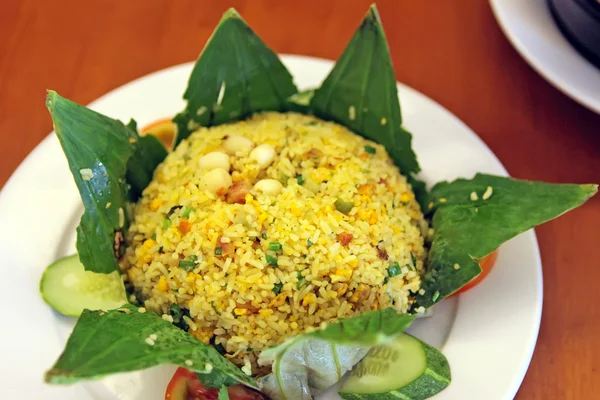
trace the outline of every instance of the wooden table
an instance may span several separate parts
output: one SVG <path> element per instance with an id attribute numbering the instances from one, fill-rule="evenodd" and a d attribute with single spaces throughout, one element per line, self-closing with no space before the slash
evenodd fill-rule
<path id="1" fill-rule="evenodd" d="M 596 115 L 566 97 L 542 79 L 515 52 L 501 32 L 486 1 L 480 0 L 439 1 L 433 6 L 428 2 L 408 0 L 379 1 L 379 7 L 389 40 L 398 79 L 441 103 L 477 132 L 515 177 L 558 182 L 600 183 L 600 115 Z M 174 1 L 128 0 L 64 1 L 4 0 L 0 9 L 0 184 L 4 184 L 19 163 L 53 128 L 44 104 L 45 89 L 50 88 L 83 105 L 131 80 L 160 69 L 195 59 L 226 7 L 219 1 Z M 585 206 L 537 229 L 544 267 L 544 309 L 541 331 L 533 360 L 517 398 L 532 400 L 598 398 L 600 391 L 600 290 L 600 265 L 597 251 L 600 246 L 600 195 Z M 249 0 L 231 2 L 264 40 L 278 52 L 337 58 L 368 7 L 369 1 L 313 1 Z"/>

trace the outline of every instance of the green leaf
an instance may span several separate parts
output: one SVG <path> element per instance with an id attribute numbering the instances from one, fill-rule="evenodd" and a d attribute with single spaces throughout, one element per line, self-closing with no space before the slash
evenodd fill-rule
<path id="1" fill-rule="evenodd" d="M 216 125 L 245 118 L 258 111 L 281 111 L 286 109 L 288 97 L 297 92 L 291 75 L 279 59 L 249 27 L 234 9 L 229 9 L 223 16 L 194 66 L 184 97 L 188 102 L 186 109 L 175 117 L 174 122 L 179 126 L 175 146 L 199 127 Z"/>
<path id="2" fill-rule="evenodd" d="M 409 175 L 420 170 L 417 158 L 412 148 L 412 135 L 402 127 L 402 121 L 395 76 L 386 39 L 376 7 L 372 5 L 347 47 L 322 85 L 314 94 L 311 101 L 311 109 L 317 117 L 337 122 L 365 137 L 385 146 L 386 150 L 404 175 Z"/>
<path id="3" fill-rule="evenodd" d="M 119 268 L 114 254 L 115 236 L 118 231 L 121 238 L 128 225 L 128 218 L 126 205 L 128 186 L 125 181 L 128 160 L 133 150 L 129 142 L 131 131 L 119 121 L 112 119 L 65 99 L 53 91 L 48 91 L 46 105 L 52 117 L 55 130 L 68 161 L 69 166 L 81 196 L 85 208 L 85 212 L 77 229 L 77 248 L 80 259 L 86 270 L 101 273 L 110 273 Z"/>
<path id="4" fill-rule="evenodd" d="M 199 373 L 208 373 L 213 380 L 239 382 L 252 387 L 256 387 L 254 380 L 246 375 L 237 367 L 220 355 L 212 346 L 206 345 L 164 320 L 156 314 L 149 312 L 139 313 L 137 307 L 126 305 L 119 309 L 108 311 L 93 311 L 85 310 L 79 319 L 58 361 L 46 374 L 45 379 L 48 383 L 68 384 L 87 379 L 97 379 L 110 374 L 139 370 L 162 364 L 177 365 Z"/>
<path id="5" fill-rule="evenodd" d="M 130 130 L 131 139 L 130 144 L 133 148 L 133 152 L 127 164 L 126 181 L 130 185 L 129 198 L 132 202 L 137 201 L 141 195 L 143 190 L 148 186 L 152 179 L 154 171 L 159 164 L 166 158 L 167 151 L 161 142 L 155 136 L 151 135 L 139 136 L 137 129 L 137 123 L 132 119 L 127 126 Z"/>
<path id="6" fill-rule="evenodd" d="M 553 184 L 520 180 L 483 174 L 478 174 L 472 179 L 458 179 L 452 182 L 440 182 L 432 189 L 427 212 L 432 216 L 432 226 L 435 232 L 428 258 L 428 269 L 422 287 L 426 294 L 417 296 L 417 306 L 428 307 L 455 292 L 479 274 L 481 269 L 477 261 L 491 253 L 503 243 L 523 232 L 554 218 L 582 204 L 597 192 L 597 185 Z"/>
<path id="7" fill-rule="evenodd" d="M 226 386 L 221 386 L 221 387 L 218 394 L 218 400 L 229 400 L 230 398 L 228 392 L 228 390 Z"/>
<path id="8" fill-rule="evenodd" d="M 388 309 L 373 311 L 351 318 L 343 319 L 328 325 L 324 328 L 290 338 L 281 345 L 264 350 L 260 355 L 259 363 L 272 363 L 272 373 L 259 379 L 261 390 L 274 399 L 280 400 L 293 399 L 312 399 L 311 392 L 323 390 L 339 381 L 343 375 L 353 367 L 368 351 L 373 346 L 391 341 L 406 329 L 416 318 L 411 315 L 401 315 L 389 307 Z"/>

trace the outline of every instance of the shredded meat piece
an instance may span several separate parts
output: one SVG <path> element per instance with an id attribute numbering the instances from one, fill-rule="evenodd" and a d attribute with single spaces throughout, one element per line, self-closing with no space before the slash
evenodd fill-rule
<path id="1" fill-rule="evenodd" d="M 217 241 L 222 250 L 222 256 L 225 257 L 229 257 L 233 255 L 235 250 L 233 244 L 230 242 L 224 243 L 221 241 L 221 237 L 219 237 Z"/>
<path id="2" fill-rule="evenodd" d="M 386 250 L 385 249 L 381 249 L 377 248 L 377 252 L 378 258 L 384 260 L 388 260 L 388 255 Z"/>
<path id="3" fill-rule="evenodd" d="M 248 184 L 244 181 L 240 181 L 233 184 L 229 189 L 227 193 L 227 202 L 231 204 L 233 203 L 244 204 L 246 203 L 245 196 L 249 193 L 249 189 Z"/>
<path id="4" fill-rule="evenodd" d="M 308 159 L 314 159 L 322 157 L 323 155 L 322 151 L 319 151 L 321 150 L 314 148 L 312 148 L 304 154 L 304 157 Z"/>
<path id="5" fill-rule="evenodd" d="M 347 232 L 343 232 L 338 235 L 338 240 L 341 245 L 346 246 L 349 244 L 353 237 L 352 234 L 351 234 Z"/>
<path id="6" fill-rule="evenodd" d="M 116 231 L 115 234 L 113 247 L 115 256 L 118 260 L 120 257 L 120 248 L 123 243 L 124 243 L 124 236 L 122 232 L 120 231 Z"/>
<path id="7" fill-rule="evenodd" d="M 249 312 L 253 314 L 258 312 L 259 310 L 260 309 L 254 306 L 250 303 L 249 302 L 247 303 L 237 303 L 236 306 L 238 308 L 243 308 L 248 310 Z"/>

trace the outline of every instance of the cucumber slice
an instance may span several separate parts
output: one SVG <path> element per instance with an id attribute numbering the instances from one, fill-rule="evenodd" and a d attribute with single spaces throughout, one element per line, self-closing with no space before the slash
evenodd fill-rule
<path id="1" fill-rule="evenodd" d="M 85 270 L 79 259 L 78 255 L 73 255 L 58 260 L 46 268 L 40 282 L 40 292 L 45 302 L 57 311 L 67 316 L 79 316 L 84 309 L 97 310 L 105 310 L 117 308 L 127 303 L 126 293 L 122 279 L 118 271 L 107 274 L 96 273 Z"/>
<path id="2" fill-rule="evenodd" d="M 450 368 L 447 360 L 441 352 L 416 338 L 404 333 L 392 342 L 385 345 L 375 347 L 355 366 L 350 375 L 343 385 L 339 394 L 343 398 L 349 400 L 357 400 L 361 399 L 372 400 L 419 400 L 428 398 L 438 393 L 448 386 L 451 380 Z"/>

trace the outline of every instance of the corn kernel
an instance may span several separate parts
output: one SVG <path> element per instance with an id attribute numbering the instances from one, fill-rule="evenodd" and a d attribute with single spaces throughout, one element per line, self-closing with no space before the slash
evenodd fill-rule
<path id="1" fill-rule="evenodd" d="M 144 241 L 143 246 L 145 249 L 149 249 L 156 245 L 156 241 L 152 239 L 148 239 Z"/>
<path id="2" fill-rule="evenodd" d="M 158 282 L 156 287 L 158 291 L 165 292 L 168 290 L 168 283 L 166 277 L 162 276 L 161 276 Z"/>
<path id="3" fill-rule="evenodd" d="M 374 211 L 371 211 L 371 214 L 369 218 L 369 223 L 371 224 L 375 224 L 377 222 L 378 218 L 376 211 L 372 210 Z"/>
<path id="4" fill-rule="evenodd" d="M 298 328 L 298 324 L 296 322 L 292 322 L 291 321 L 290 326 L 292 329 L 296 329 Z"/>
<path id="5" fill-rule="evenodd" d="M 293 203 L 290 209 L 291 212 L 294 216 L 299 217 L 303 214 L 302 210 L 299 208 L 294 204 Z"/>
<path id="6" fill-rule="evenodd" d="M 336 275 L 344 277 L 349 278 L 352 276 L 352 270 L 348 269 L 343 269 L 337 268 L 335 274 Z"/>
<path id="7" fill-rule="evenodd" d="M 260 309 L 259 312 L 260 315 L 264 317 L 268 317 L 273 314 L 273 311 L 270 309 Z"/>
<path id="8" fill-rule="evenodd" d="M 316 300 L 316 295 L 313 293 L 309 293 L 305 295 L 302 301 L 302 305 L 305 306 L 309 305 L 310 304 L 315 304 L 317 299 Z"/>
<path id="9" fill-rule="evenodd" d="M 235 308 L 234 311 L 235 315 L 240 316 L 247 315 L 248 311 L 248 309 L 244 308 Z"/>
<path id="10" fill-rule="evenodd" d="M 186 278 L 186 281 L 189 283 L 194 283 L 196 279 L 196 275 L 193 273 L 189 273 Z"/>
<path id="11" fill-rule="evenodd" d="M 348 265 L 353 268 L 354 268 L 358 267 L 359 263 L 358 260 L 352 260 L 348 262 Z"/>
<path id="12" fill-rule="evenodd" d="M 373 189 L 373 185 L 369 184 L 363 184 L 358 187 L 358 193 L 362 195 L 366 195 L 371 193 Z"/>
<path id="13" fill-rule="evenodd" d="M 407 193 L 409 192 L 401 194 L 400 199 L 401 202 L 406 203 L 410 201 L 414 198 L 414 195 L 411 193 Z"/>
<path id="14" fill-rule="evenodd" d="M 154 198 L 150 203 L 149 208 L 153 211 L 157 211 L 163 202 L 161 199 Z"/>

